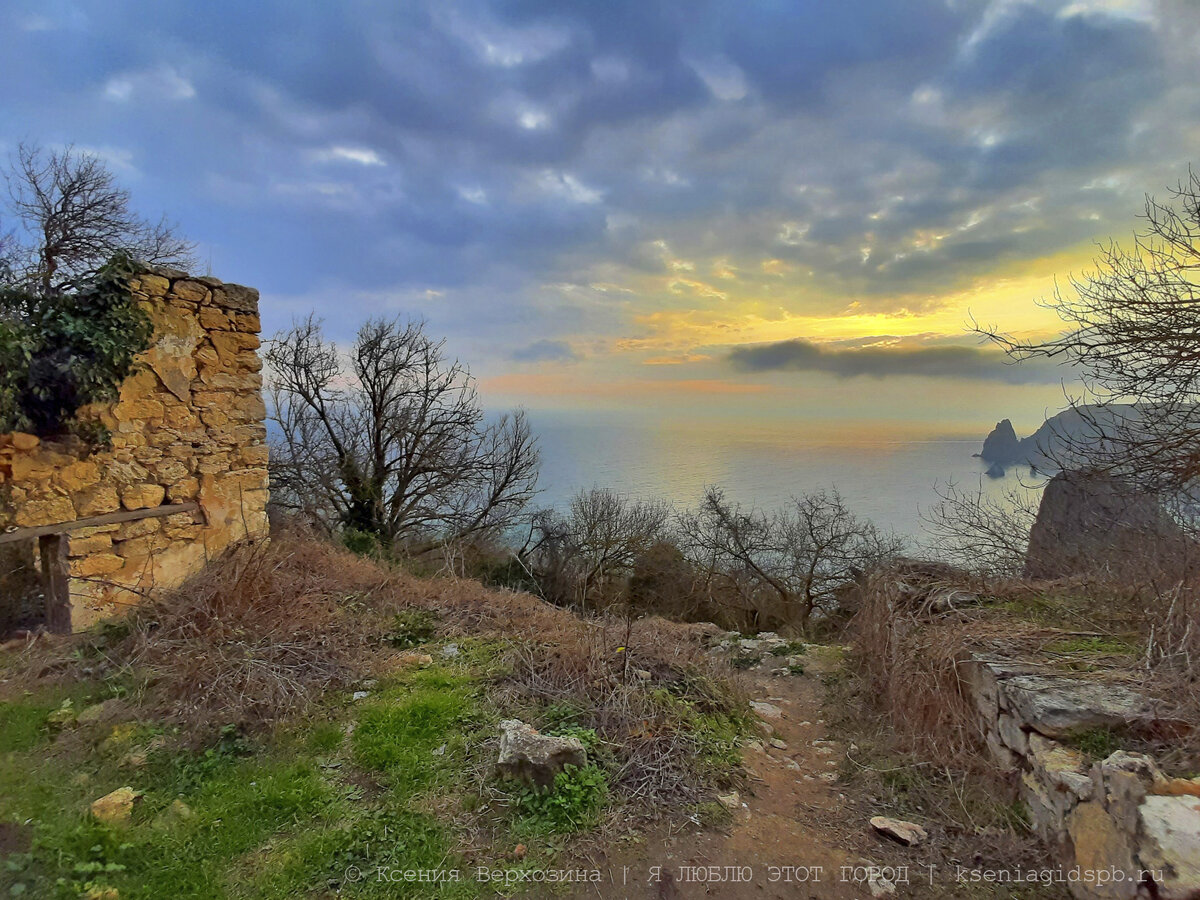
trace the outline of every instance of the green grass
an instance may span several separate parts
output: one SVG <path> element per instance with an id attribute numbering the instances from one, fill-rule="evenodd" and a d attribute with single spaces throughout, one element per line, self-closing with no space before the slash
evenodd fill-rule
<path id="1" fill-rule="evenodd" d="M 469 645 L 455 663 L 408 672 L 380 685 L 368 700 L 335 704 L 304 721 L 254 740 L 228 727 L 202 750 L 183 749 L 170 728 L 151 723 L 65 727 L 57 740 L 47 720 L 71 694 L 76 711 L 103 685 L 44 692 L 0 705 L 0 822 L 29 822 L 33 831 L 33 851 L 0 861 L 0 897 L 77 898 L 91 889 L 116 888 L 122 900 L 145 898 L 287 898 L 303 896 L 468 898 L 489 890 L 469 878 L 470 868 L 457 859 L 454 829 L 433 811 L 454 806 L 455 795 L 466 790 L 470 736 L 490 718 L 482 702 L 477 656 L 495 665 L 495 652 Z M 143 793 L 128 828 L 94 822 L 88 810 L 93 800 L 125 785 Z M 415 883 L 378 878 L 379 872 L 458 868 L 464 880 Z M 135 768 L 118 764 L 132 750 L 142 750 L 147 762 Z M 364 874 L 360 881 L 346 878 L 351 865 Z"/>
<path id="2" fill-rule="evenodd" d="M 1117 636 L 1077 636 L 1063 639 L 1049 644 L 1046 649 L 1052 652 L 1097 655 L 1129 655 L 1137 652 L 1137 648 L 1130 642 Z"/>

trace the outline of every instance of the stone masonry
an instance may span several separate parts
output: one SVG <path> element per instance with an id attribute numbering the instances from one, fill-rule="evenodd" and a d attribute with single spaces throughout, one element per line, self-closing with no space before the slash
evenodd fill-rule
<path id="1" fill-rule="evenodd" d="M 234 541 L 266 536 L 268 487 L 266 435 L 259 342 L 258 291 L 159 267 L 132 280 L 134 295 L 151 316 L 155 328 L 152 346 L 139 356 L 139 367 L 122 385 L 116 402 L 81 409 L 79 419 L 101 423 L 111 433 L 111 445 L 94 449 L 76 438 L 46 439 L 23 433 L 0 435 L 0 531 L 63 524 L 72 628 L 81 629 L 137 600 L 150 588 L 175 586 Z M 151 514 L 130 521 L 71 528 L 74 521 L 119 513 L 124 510 Z M 170 505 L 182 505 L 184 510 L 170 515 Z"/>
<path id="2" fill-rule="evenodd" d="M 1200 779 L 1167 778 L 1149 756 L 1117 750 L 1103 760 L 1091 760 L 1072 744 L 1072 737 L 1096 728 L 1137 729 L 1158 725 L 1152 704 L 1136 690 L 1114 681 L 1047 673 L 1038 663 L 979 653 L 967 653 L 958 664 L 965 693 L 974 706 L 990 755 L 1001 769 L 1013 774 L 1033 828 L 1068 875 L 1068 887 L 1079 900 L 1195 900 L 1200 897 Z"/>

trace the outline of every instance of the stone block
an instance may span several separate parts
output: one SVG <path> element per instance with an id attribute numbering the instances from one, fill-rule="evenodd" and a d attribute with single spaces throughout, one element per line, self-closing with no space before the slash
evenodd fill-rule
<path id="1" fill-rule="evenodd" d="M 125 562 L 121 557 L 113 553 L 95 553 L 88 556 L 69 560 L 69 571 L 71 576 L 84 578 L 110 575 L 118 571 L 124 566 Z"/>
<path id="2" fill-rule="evenodd" d="M 1029 750 L 1029 741 L 1026 733 L 1022 730 L 1014 717 L 1006 713 L 1002 713 L 997 716 L 997 730 L 1003 743 L 1016 753 L 1024 756 Z"/>
<path id="3" fill-rule="evenodd" d="M 70 498 L 66 496 L 51 496 L 33 500 L 28 500 L 17 507 L 13 520 L 14 524 L 19 527 L 34 527 L 72 521 L 76 518 L 76 510 Z"/>
<path id="4" fill-rule="evenodd" d="M 1104 900 L 1132 900 L 1137 894 L 1137 867 L 1134 862 L 1133 851 L 1128 835 L 1118 828 L 1099 802 L 1080 803 L 1068 816 L 1067 830 L 1074 852 L 1074 863 L 1082 869 L 1093 871 L 1110 870 L 1124 872 L 1124 878 L 1106 883 L 1088 885 L 1086 896 Z"/>
<path id="5" fill-rule="evenodd" d="M 127 485 L 121 490 L 121 503 L 126 509 L 133 510 L 152 508 L 162 505 L 165 495 L 165 489 L 162 485 L 149 483 Z"/>
<path id="6" fill-rule="evenodd" d="M 82 557 L 110 551 L 112 546 L 111 534 L 95 534 L 83 536 L 73 533 L 68 538 L 68 556 L 73 557 Z"/>
<path id="7" fill-rule="evenodd" d="M 1146 713 L 1147 701 L 1142 695 L 1123 685 L 1052 675 L 1022 675 L 1005 680 L 1004 692 L 1010 700 L 1014 714 L 1024 726 L 1048 737 L 1061 738 L 1097 727 L 1119 727 L 1135 721 Z"/>
<path id="8" fill-rule="evenodd" d="M 114 512 L 120 509 L 121 503 L 116 488 L 108 484 L 101 484 L 93 488 L 76 494 L 74 498 L 74 506 L 79 518 L 95 516 Z"/>
<path id="9" fill-rule="evenodd" d="M 178 298 L 190 303 L 202 304 L 208 301 L 210 297 L 210 291 L 208 287 L 196 281 L 188 279 L 181 279 L 174 282 L 171 287 L 171 294 Z"/>
<path id="10" fill-rule="evenodd" d="M 1140 825 L 1137 855 L 1141 868 L 1151 871 L 1160 900 L 1190 900 L 1200 896 L 1200 798 L 1192 796 L 1147 796 L 1139 808 Z"/>

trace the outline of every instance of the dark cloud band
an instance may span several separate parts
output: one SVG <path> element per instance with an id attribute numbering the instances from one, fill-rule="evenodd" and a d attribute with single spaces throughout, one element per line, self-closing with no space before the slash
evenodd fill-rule
<path id="1" fill-rule="evenodd" d="M 734 369 L 744 372 L 797 371 L 821 372 L 844 378 L 866 376 L 879 378 L 906 376 L 986 380 L 1017 384 L 1038 384 L 1055 383 L 1063 379 L 1066 373 L 1062 368 L 1038 361 L 1015 364 L 999 351 L 965 346 L 830 348 L 797 339 L 775 343 L 736 348 L 727 357 Z"/>

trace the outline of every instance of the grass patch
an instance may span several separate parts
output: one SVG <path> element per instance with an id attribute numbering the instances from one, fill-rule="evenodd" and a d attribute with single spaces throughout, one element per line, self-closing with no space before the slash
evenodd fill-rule
<path id="1" fill-rule="evenodd" d="M 352 740 L 353 759 L 362 768 L 382 773 L 397 796 L 404 798 L 439 785 L 446 786 L 456 770 L 461 770 L 466 756 L 467 735 L 479 725 L 480 715 L 475 689 L 468 675 L 443 668 L 431 668 L 419 671 L 380 692 L 377 698 L 364 702 Z"/>
<path id="2" fill-rule="evenodd" d="M 1125 736 L 1118 731 L 1105 727 L 1097 727 L 1080 733 L 1068 739 L 1067 743 L 1073 746 L 1086 756 L 1090 762 L 1094 762 L 1105 759 L 1113 753 L 1124 748 L 1127 742 Z"/>
<path id="3" fill-rule="evenodd" d="M 1096 655 L 1130 655 L 1136 653 L 1137 649 L 1131 642 L 1116 636 L 1076 636 L 1053 642 L 1045 648 L 1051 652 Z"/>

